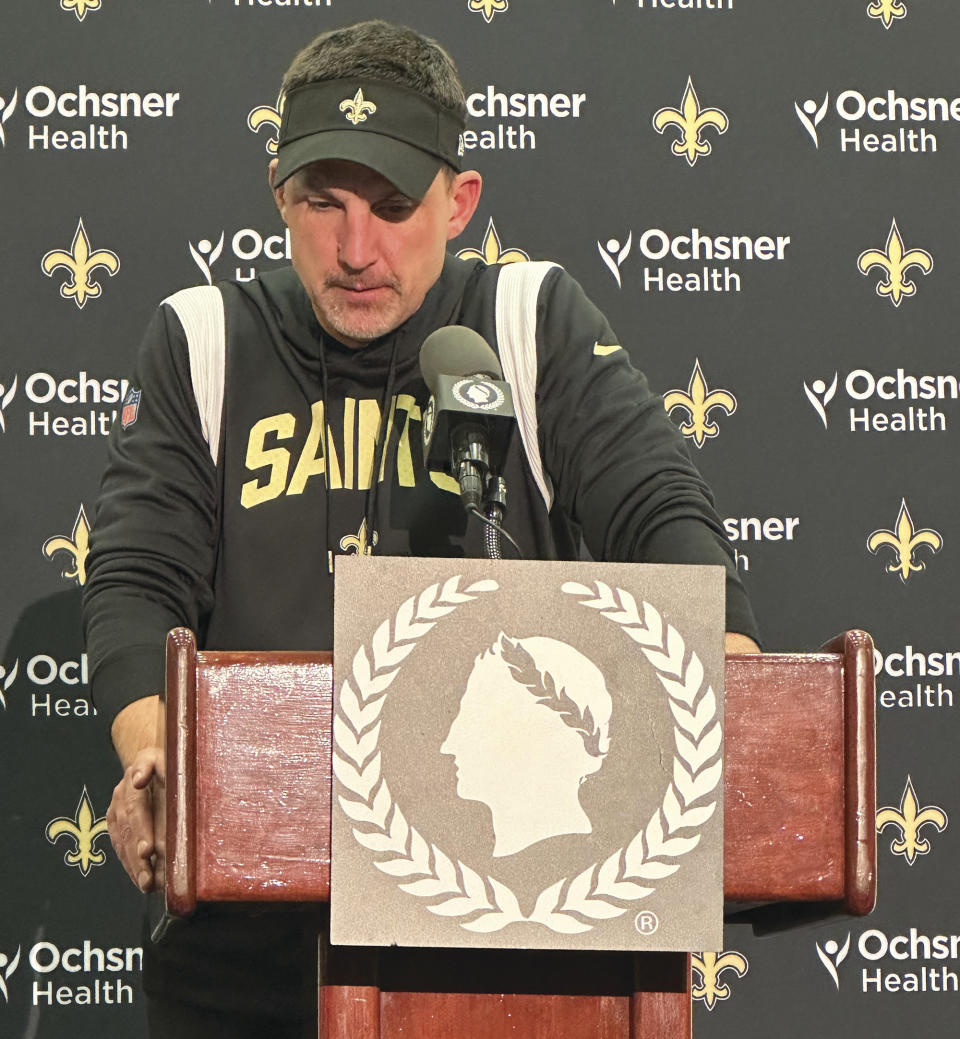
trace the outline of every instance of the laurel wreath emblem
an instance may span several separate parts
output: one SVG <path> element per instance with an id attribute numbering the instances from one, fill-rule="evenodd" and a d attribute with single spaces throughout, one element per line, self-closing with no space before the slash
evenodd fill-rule
<path id="1" fill-rule="evenodd" d="M 666 693 L 674 724 L 673 777 L 659 806 L 630 842 L 569 880 L 565 876 L 539 893 L 533 911 L 525 915 L 514 892 L 506 885 L 451 858 L 408 823 L 381 773 L 380 720 L 389 688 L 407 656 L 436 623 L 460 607 L 500 588 L 494 580 L 480 580 L 460 590 L 460 575 L 408 598 L 355 654 L 350 677 L 342 683 L 333 724 L 333 772 L 351 796 L 337 795 L 342 810 L 357 824 L 352 833 L 359 844 L 381 857 L 373 865 L 386 874 L 405 879 L 398 887 L 416 897 L 436 900 L 425 908 L 434 914 L 458 919 L 463 929 L 479 933 L 493 933 L 512 923 L 537 923 L 555 932 L 571 934 L 593 930 L 592 922 L 620 917 L 633 903 L 654 893 L 654 883 L 676 873 L 679 859 L 699 844 L 701 827 L 713 816 L 717 803 L 714 793 L 722 776 L 722 735 L 717 702 L 696 652 L 688 652 L 683 637 L 650 603 L 641 602 L 642 615 L 632 594 L 598 581 L 592 587 L 573 582 L 564 583 L 561 590 L 614 623 L 639 646 Z"/>

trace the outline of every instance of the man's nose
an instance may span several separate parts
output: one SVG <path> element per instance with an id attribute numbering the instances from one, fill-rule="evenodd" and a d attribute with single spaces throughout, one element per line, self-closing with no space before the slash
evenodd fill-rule
<path id="1" fill-rule="evenodd" d="M 352 271 L 362 271 L 371 266 L 377 260 L 377 236 L 376 219 L 367 207 L 363 206 L 348 207 L 341 230 L 338 253 L 339 262 L 346 269 Z"/>

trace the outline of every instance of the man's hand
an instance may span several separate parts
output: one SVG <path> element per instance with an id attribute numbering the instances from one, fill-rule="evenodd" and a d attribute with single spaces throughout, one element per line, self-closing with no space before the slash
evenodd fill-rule
<path id="1" fill-rule="evenodd" d="M 730 654 L 758 654 L 762 652 L 760 648 L 754 640 L 748 636 L 739 633 L 727 632 L 725 635 L 725 653 Z"/>
<path id="2" fill-rule="evenodd" d="M 162 857 L 156 856 L 157 848 L 151 783 L 154 778 L 165 784 L 165 767 L 164 750 L 158 744 L 159 697 L 153 696 L 132 702 L 117 715 L 111 730 L 113 742 L 125 770 L 122 778 L 115 788 L 106 816 L 112 844 L 121 862 L 134 884 L 144 893 L 154 890 L 163 884 Z"/>
<path id="3" fill-rule="evenodd" d="M 154 829 L 154 817 L 152 795 L 150 784 L 155 777 L 165 783 L 165 766 L 163 749 L 155 746 L 141 749 L 127 767 L 121 780 L 114 789 L 112 799 L 106 815 L 112 844 L 123 866 L 133 882 L 145 893 L 160 887 L 163 882 L 162 871 L 155 869 L 154 855 L 157 850 Z"/>

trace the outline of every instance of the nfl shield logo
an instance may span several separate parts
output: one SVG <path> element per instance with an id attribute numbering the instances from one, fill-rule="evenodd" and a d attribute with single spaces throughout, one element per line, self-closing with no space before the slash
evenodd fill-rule
<path id="1" fill-rule="evenodd" d="M 141 394 L 140 390 L 131 388 L 128 392 L 124 400 L 121 415 L 121 425 L 124 430 L 137 421 Z"/>

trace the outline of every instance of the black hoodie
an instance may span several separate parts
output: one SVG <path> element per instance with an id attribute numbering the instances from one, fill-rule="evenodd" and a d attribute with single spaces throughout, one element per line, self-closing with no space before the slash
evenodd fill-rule
<path id="1" fill-rule="evenodd" d="M 171 300 L 160 307 L 147 331 L 132 384 L 141 393 L 133 421 L 114 428 L 87 564 L 84 611 L 94 701 L 106 726 L 126 704 L 163 688 L 165 633 L 174 626 L 191 627 L 205 648 L 315 650 L 333 647 L 331 553 L 354 552 L 372 537 L 362 526 L 366 509 L 374 504 L 375 555 L 483 556 L 483 525 L 467 518 L 451 479 L 423 470 L 420 413 L 428 397 L 417 359 L 426 335 L 445 324 L 466 324 L 496 348 L 496 287 L 499 268 L 450 258 L 418 311 L 396 330 L 361 349 L 347 348 L 322 331 L 292 267 L 198 291 L 222 293 L 226 328 L 225 378 L 219 438 L 211 440 L 209 416 L 200 419 L 185 331 Z M 538 297 L 536 411 L 538 447 L 556 497 L 549 512 L 518 435 L 514 437 L 504 470 L 509 496 L 506 526 L 527 558 L 578 558 L 580 535 L 594 558 L 612 561 L 718 563 L 727 567 L 727 629 L 757 637 L 756 626 L 708 489 L 691 462 L 682 438 L 616 339 L 606 320 L 562 268 L 547 273 Z M 393 383 L 375 503 L 370 499 L 376 436 L 387 383 Z"/>

